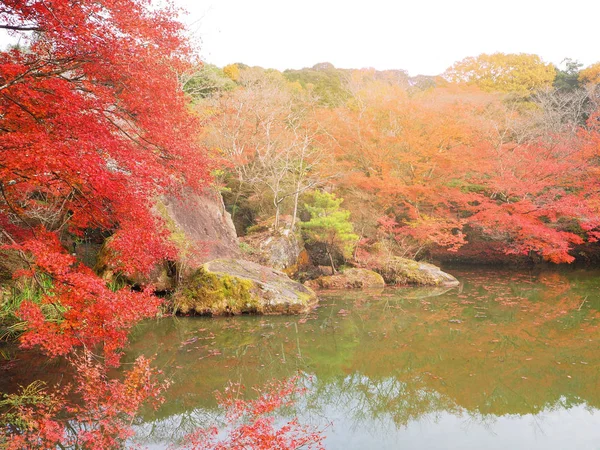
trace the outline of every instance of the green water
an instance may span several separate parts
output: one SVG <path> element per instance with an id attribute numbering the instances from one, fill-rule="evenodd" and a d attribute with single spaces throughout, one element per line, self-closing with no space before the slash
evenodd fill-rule
<path id="1" fill-rule="evenodd" d="M 157 355 L 156 362 L 175 382 L 162 409 L 144 416 L 144 424 L 138 427 L 138 439 L 159 449 L 218 412 L 213 392 L 232 380 L 250 386 L 293 375 L 299 370 L 312 376 L 307 394 L 290 414 L 297 414 L 304 422 L 326 427 L 326 449 L 444 449 L 448 448 L 473 449 L 600 449 L 600 272 L 584 271 L 521 273 L 491 270 L 453 271 L 463 284 L 452 290 L 399 288 L 370 292 L 341 292 L 322 295 L 319 308 L 305 317 L 243 317 L 212 319 L 193 318 L 166 320 L 144 324 L 134 334 L 131 357 L 140 353 Z"/>
<path id="2" fill-rule="evenodd" d="M 310 377 L 307 393 L 284 418 L 298 415 L 302 422 L 325 428 L 325 448 L 336 449 L 600 449 L 600 271 L 583 270 L 527 272 L 487 270 L 451 270 L 463 284 L 455 289 L 391 288 L 375 292 L 350 291 L 322 294 L 319 308 L 307 316 L 281 317 L 183 318 L 146 322 L 135 330 L 126 360 L 132 361 L 138 354 L 155 355 L 155 363 L 174 381 L 159 411 L 145 411 L 136 425 L 137 441 L 148 448 L 163 448 L 219 413 L 213 391 L 222 390 L 230 379 L 248 386 L 260 385 L 269 380 L 287 378 L 300 371 Z M 43 373 L 59 375 L 60 369 L 44 368 Z"/>

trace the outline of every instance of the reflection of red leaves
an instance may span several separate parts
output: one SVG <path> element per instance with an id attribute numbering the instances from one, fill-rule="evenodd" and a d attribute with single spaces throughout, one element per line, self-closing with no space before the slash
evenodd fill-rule
<path id="1" fill-rule="evenodd" d="M 302 424 L 295 418 L 279 426 L 275 424 L 273 413 L 284 407 L 294 405 L 296 395 L 305 393 L 305 388 L 299 387 L 299 376 L 283 381 L 274 381 L 265 385 L 261 390 L 254 389 L 260 396 L 255 400 L 246 400 L 242 398 L 244 387 L 236 383 L 229 383 L 224 392 L 215 394 L 219 403 L 225 410 L 225 427 L 221 433 L 216 426 L 198 430 L 185 437 L 183 444 L 185 449 L 196 450 L 221 450 L 238 449 L 269 450 L 273 449 L 288 450 L 301 448 L 314 449 L 322 449 L 323 433 Z"/>
<path id="2" fill-rule="evenodd" d="M 76 386 L 74 390 L 81 399 L 76 403 L 71 403 L 69 399 L 69 387 L 64 387 L 61 395 L 49 394 L 43 389 L 38 391 L 35 396 L 25 397 L 12 412 L 22 428 L 19 435 L 5 436 L 6 429 L 0 430 L 0 442 L 7 438 L 6 448 L 12 450 L 27 448 L 79 448 L 100 449 L 121 448 L 127 439 L 133 435 L 131 427 L 132 419 L 142 404 L 150 400 L 153 407 L 157 407 L 162 401 L 162 394 L 169 383 L 157 381 L 161 373 L 150 366 L 151 361 L 143 357 L 138 358 L 131 369 L 126 372 L 122 381 L 108 378 L 106 365 L 97 362 L 89 351 L 69 359 L 76 371 Z"/>

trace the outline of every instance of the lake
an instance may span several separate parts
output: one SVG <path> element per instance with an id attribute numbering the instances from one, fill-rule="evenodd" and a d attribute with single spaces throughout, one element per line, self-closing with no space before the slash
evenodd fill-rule
<path id="1" fill-rule="evenodd" d="M 229 380 L 249 386 L 259 386 L 270 380 L 289 378 L 300 372 L 307 391 L 293 408 L 283 411 L 281 421 L 296 416 L 303 422 L 324 429 L 326 449 L 600 449 L 600 271 L 573 269 L 561 271 L 514 271 L 502 269 L 459 269 L 449 270 L 462 282 L 459 288 L 388 288 L 377 291 L 322 292 L 319 308 L 304 316 L 251 316 L 216 318 L 169 318 L 142 323 L 133 333 L 125 362 L 132 361 L 138 354 L 155 355 L 155 364 L 174 381 L 160 410 L 144 410 L 136 424 L 136 442 L 153 449 L 163 449 L 192 430 L 219 416 L 220 411 L 213 392 L 224 389 Z M 36 366 L 35 359 L 24 358 L 13 363 L 0 384 L 0 389 L 9 389 L 27 378 L 44 377 L 54 380 L 62 376 L 59 365 Z"/>
<path id="2" fill-rule="evenodd" d="M 322 293 L 320 305 L 311 315 L 292 317 L 178 318 L 146 323 L 135 331 L 129 356 L 157 354 L 156 363 L 174 380 L 166 402 L 157 412 L 147 412 L 137 430 L 139 441 L 154 448 L 161 448 L 218 413 L 214 390 L 222 390 L 230 379 L 248 386 L 259 386 L 268 380 L 288 378 L 300 371 L 307 376 L 308 392 L 285 417 L 298 416 L 302 421 L 325 429 L 325 447 L 332 449 L 585 449 L 600 449 L 600 272 L 583 270 L 520 272 L 501 269 L 451 270 L 462 281 L 460 288 L 388 288 L 378 291 L 351 291 Z"/>

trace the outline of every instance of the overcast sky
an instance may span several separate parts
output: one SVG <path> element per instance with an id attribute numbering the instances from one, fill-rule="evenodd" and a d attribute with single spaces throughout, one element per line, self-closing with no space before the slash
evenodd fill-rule
<path id="1" fill-rule="evenodd" d="M 558 64 L 567 56 L 588 65 L 600 60 L 600 47 L 598 33 L 600 18 L 600 0 L 367 0 L 173 0 L 190 12 L 184 18 L 194 36 L 201 40 L 202 55 L 206 61 L 221 66 L 235 62 L 278 69 L 310 67 L 319 62 L 330 62 L 342 68 L 406 69 L 412 75 L 422 74 L 433 75 L 440 74 L 455 61 L 482 53 L 504 52 L 509 53 L 536 53 L 546 61 Z M 6 35 L 0 32 L 0 44 L 7 45 Z"/>
<path id="2" fill-rule="evenodd" d="M 202 54 L 206 61 L 222 66 L 235 61 L 279 69 L 308 67 L 318 62 L 332 62 L 336 67 L 349 68 L 374 67 L 378 69 L 407 69 L 411 75 L 423 74 L 432 75 L 441 73 L 454 62 L 468 56 L 497 52 L 538 54 L 546 61 L 558 64 L 567 56 L 589 65 L 600 60 L 600 47 L 598 33 L 600 14 L 600 0 L 395 0 L 298 0 L 174 0 L 190 12 L 185 21 L 193 24 L 194 33 L 202 40 Z"/>

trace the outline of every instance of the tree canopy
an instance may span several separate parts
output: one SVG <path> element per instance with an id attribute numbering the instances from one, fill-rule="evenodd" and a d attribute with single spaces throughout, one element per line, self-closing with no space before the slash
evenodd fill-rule
<path id="1" fill-rule="evenodd" d="M 495 53 L 493 54 L 482 54 L 476 57 L 468 57 L 456 63 L 446 71 L 445 77 L 452 82 L 460 82 L 476 86 L 489 91 L 494 90 L 498 91 L 519 93 L 525 95 L 529 94 L 538 89 L 551 86 L 556 76 L 556 70 L 552 64 L 544 63 L 539 56 L 532 54 L 515 54 Z"/>

